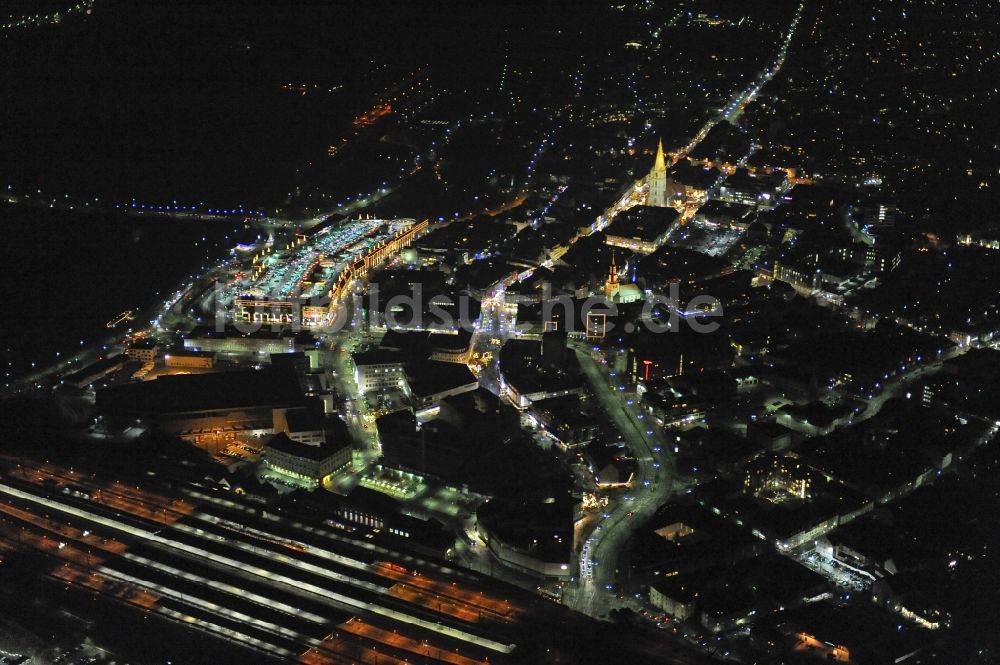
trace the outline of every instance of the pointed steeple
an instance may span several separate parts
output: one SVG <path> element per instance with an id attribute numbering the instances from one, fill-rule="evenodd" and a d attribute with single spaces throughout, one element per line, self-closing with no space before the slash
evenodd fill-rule
<path id="1" fill-rule="evenodd" d="M 615 252 L 613 252 L 611 263 L 607 279 L 605 285 L 605 293 L 609 298 L 613 296 L 619 285 L 618 269 L 617 269 Z"/>
<path id="2" fill-rule="evenodd" d="M 665 159 L 662 142 L 662 138 L 658 141 L 658 146 L 654 164 L 653 171 L 659 171 L 661 172 L 666 170 Z"/>

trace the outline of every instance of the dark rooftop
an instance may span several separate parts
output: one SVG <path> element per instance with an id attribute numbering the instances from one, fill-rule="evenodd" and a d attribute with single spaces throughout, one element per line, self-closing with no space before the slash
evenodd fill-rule
<path id="1" fill-rule="evenodd" d="M 99 408 L 117 414 L 139 414 L 159 415 L 177 413 L 193 413 L 218 410 L 250 408 L 269 408 L 299 405 L 302 401 L 302 394 L 297 378 L 293 372 L 268 368 L 261 370 L 242 370 L 202 374 L 185 374 L 160 377 L 152 381 L 112 387 L 98 392 L 97 403 Z"/>
<path id="2" fill-rule="evenodd" d="M 654 241 L 668 231 L 670 225 L 679 218 L 679 214 L 675 209 L 671 208 L 644 206 L 636 206 L 616 216 L 604 232 L 608 235 L 635 238 L 647 241 Z"/>
<path id="3" fill-rule="evenodd" d="M 409 363 L 405 369 L 408 384 L 412 393 L 418 397 L 425 397 L 478 382 L 466 365 L 440 361 L 427 360 L 420 362 Z"/>
<path id="4" fill-rule="evenodd" d="M 343 442 L 335 443 L 325 443 L 317 445 L 302 443 L 289 438 L 286 433 L 279 433 L 272 436 L 265 444 L 265 456 L 267 449 L 273 449 L 291 455 L 316 461 L 321 461 L 342 450 L 344 446 Z"/>

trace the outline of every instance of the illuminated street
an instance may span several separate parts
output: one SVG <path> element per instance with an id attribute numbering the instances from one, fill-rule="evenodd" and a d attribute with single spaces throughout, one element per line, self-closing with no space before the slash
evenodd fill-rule
<path id="1" fill-rule="evenodd" d="M 1000 175 L 997 3 L 843 0 L 400 3 L 244 3 L 87 0 L 7 0 L 0 25 L 0 78 L 5 100 L 0 181 L 6 319 L 0 353 L 0 665 L 396 665 L 819 664 L 997 665 L 1000 659 L 995 603 L 1000 537 L 991 526 L 1000 510 L 1000 225 L 995 214 Z"/>

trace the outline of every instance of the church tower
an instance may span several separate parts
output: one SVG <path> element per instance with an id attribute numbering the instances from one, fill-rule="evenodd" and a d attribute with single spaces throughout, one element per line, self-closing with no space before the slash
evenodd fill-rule
<path id="1" fill-rule="evenodd" d="M 619 289 L 619 282 L 618 271 L 616 263 L 616 258 L 613 252 L 613 254 L 608 276 L 605 285 L 605 295 L 609 298 L 613 298 Z"/>
<path id="2" fill-rule="evenodd" d="M 647 205 L 658 207 L 667 207 L 667 201 L 666 188 L 667 172 L 663 148 L 661 139 L 658 144 L 654 165 L 647 177 L 648 187 L 648 196 Z"/>

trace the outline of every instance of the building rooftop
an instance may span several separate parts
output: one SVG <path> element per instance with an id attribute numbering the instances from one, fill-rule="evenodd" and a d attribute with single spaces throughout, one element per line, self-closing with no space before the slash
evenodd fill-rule
<path id="1" fill-rule="evenodd" d="M 275 450 L 290 455 L 318 462 L 327 459 L 344 448 L 343 442 L 336 443 L 308 444 L 299 442 L 290 438 L 284 433 L 279 433 L 272 436 L 265 444 L 265 457 L 267 450 Z"/>
<path id="2" fill-rule="evenodd" d="M 695 189 L 706 190 L 720 177 L 721 173 L 719 170 L 713 167 L 707 168 L 701 165 L 693 165 L 684 159 L 672 166 L 668 172 L 668 179 L 680 184 L 689 186 Z"/>
<path id="3" fill-rule="evenodd" d="M 285 414 L 285 418 L 290 432 L 300 432 L 322 430 L 324 426 L 324 418 L 321 409 L 306 407 L 300 408 L 288 409 Z"/>
<path id="4" fill-rule="evenodd" d="M 477 519 L 491 534 L 495 535 L 508 545 L 514 546 L 540 560 L 551 563 L 569 562 L 572 556 L 574 532 L 574 508 L 576 501 L 569 494 L 532 500 L 527 498 L 509 499 L 493 498 L 477 510 Z"/>
<path id="5" fill-rule="evenodd" d="M 83 368 L 64 377 L 65 381 L 71 383 L 77 383 L 87 379 L 93 376 L 110 370 L 128 361 L 128 358 L 122 354 L 96 361 Z"/>
<path id="6" fill-rule="evenodd" d="M 191 349 L 186 349 L 182 347 L 173 347 L 165 353 L 165 357 L 175 356 L 178 357 L 215 357 L 215 352 L 193 350 Z"/>
<path id="7" fill-rule="evenodd" d="M 112 387 L 98 392 L 97 403 L 100 409 L 117 414 L 152 415 L 177 414 L 252 408 L 273 408 L 299 405 L 303 399 L 298 380 L 293 372 L 267 368 L 262 370 L 242 370 L 201 374 L 184 374 L 159 377 L 152 381 Z"/>
<path id="8" fill-rule="evenodd" d="M 784 171 L 780 171 L 773 173 L 750 173 L 746 168 L 738 168 L 734 173 L 726 178 L 723 182 L 723 186 L 733 189 L 761 191 L 773 190 L 783 183 L 786 178 Z"/>
<path id="9" fill-rule="evenodd" d="M 544 392 L 557 392 L 577 389 L 583 386 L 584 382 L 579 370 L 579 363 L 574 353 L 565 354 L 566 363 L 558 367 L 546 365 L 542 360 L 541 342 L 528 340 L 508 340 L 500 350 L 500 369 L 506 382 L 523 395 Z"/>
<path id="10" fill-rule="evenodd" d="M 708 201 L 698 209 L 698 215 L 702 216 L 711 221 L 717 221 L 722 219 L 737 220 L 743 220 L 751 214 L 754 210 L 751 206 L 740 203 L 729 203 L 719 200 L 712 199 Z"/>
<path id="11" fill-rule="evenodd" d="M 905 630 L 900 628 L 901 619 L 872 605 L 856 604 L 847 611 L 825 602 L 818 602 L 774 616 L 774 622 L 786 632 L 801 632 L 832 645 L 841 645 L 848 648 L 853 662 L 866 663 L 901 662 L 906 656 L 927 646 L 940 637 L 933 632 L 907 626 Z"/>
<path id="12" fill-rule="evenodd" d="M 466 365 L 440 361 L 427 360 L 407 364 L 405 368 L 407 382 L 413 395 L 423 398 L 447 391 L 478 383 L 477 379 Z"/>
<path id="13" fill-rule="evenodd" d="M 433 333 L 429 336 L 429 342 L 433 350 L 450 351 L 463 351 L 469 348 L 473 334 L 469 330 L 460 329 L 457 334 Z"/>
<path id="14" fill-rule="evenodd" d="M 289 329 L 275 330 L 265 325 L 250 331 L 245 332 L 235 327 L 227 326 L 222 331 L 212 326 L 202 325 L 194 328 L 187 336 L 188 340 L 209 339 L 248 338 L 259 340 L 279 340 L 291 337 L 295 339 L 296 345 L 311 345 L 315 343 L 315 338 L 311 333 L 304 331 L 293 331 Z"/>
<path id="15" fill-rule="evenodd" d="M 686 577 L 683 578 L 675 576 L 671 577 L 659 578 L 650 586 L 659 592 L 672 600 L 679 603 L 688 604 L 695 602 L 700 598 L 700 591 L 692 585 Z"/>
<path id="16" fill-rule="evenodd" d="M 352 358 L 355 365 L 359 367 L 375 365 L 392 364 L 397 364 L 401 365 L 409 360 L 407 354 L 401 351 L 382 349 L 374 349 L 372 350 L 359 352 L 352 354 Z"/>
<path id="17" fill-rule="evenodd" d="M 654 242 L 665 234 L 669 229 L 671 224 L 679 218 L 679 213 L 672 208 L 637 206 L 616 216 L 612 222 L 605 230 L 606 235 L 637 239 L 648 242 Z"/>
<path id="18" fill-rule="evenodd" d="M 428 341 L 430 333 L 426 331 L 404 331 L 389 328 L 379 342 L 379 348 L 384 350 L 405 352 L 411 359 L 424 358 L 429 355 L 429 348 Z"/>

